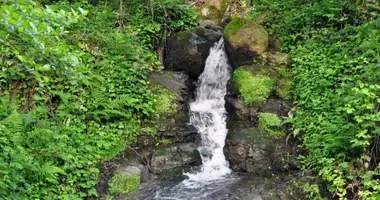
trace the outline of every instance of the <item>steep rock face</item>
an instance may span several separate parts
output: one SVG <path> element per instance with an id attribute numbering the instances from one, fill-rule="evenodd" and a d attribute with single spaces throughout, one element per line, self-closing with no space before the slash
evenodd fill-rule
<path id="1" fill-rule="evenodd" d="M 261 176 L 269 176 L 273 173 L 288 171 L 297 168 L 296 159 L 296 155 L 295 157 L 296 150 L 295 146 L 286 144 L 285 138 L 275 138 L 256 127 L 238 122 L 239 123 L 230 128 L 226 144 L 227 148 L 227 155 L 229 159 L 232 170 L 236 171 L 245 172 Z"/>
<path id="2" fill-rule="evenodd" d="M 281 172 L 298 169 L 296 146 L 297 142 L 291 137 L 286 138 L 289 133 L 289 125 L 283 123 L 285 118 L 291 110 L 292 106 L 290 84 L 291 86 L 291 75 L 289 67 L 291 63 L 291 59 L 287 54 L 275 52 L 265 52 L 262 56 L 257 56 L 246 65 L 242 65 L 236 69 L 228 86 L 228 94 L 226 97 L 226 105 L 229 117 L 228 120 L 228 126 L 229 132 L 226 143 L 226 150 L 230 163 L 231 168 L 235 171 L 245 172 L 262 176 L 267 176 Z"/>
<path id="3" fill-rule="evenodd" d="M 174 111 L 158 117 L 156 125 L 157 132 L 156 137 L 157 140 L 168 140 L 172 143 L 183 142 L 189 142 L 194 141 L 194 137 L 196 133 L 195 129 L 192 126 L 188 125 L 189 119 L 188 108 L 188 104 L 190 97 L 191 90 L 189 88 L 190 83 L 189 76 L 182 72 L 165 71 L 161 73 L 156 73 L 151 75 L 151 81 L 152 83 L 160 85 L 175 94 L 175 100 L 171 103 L 175 109 Z"/>
<path id="4" fill-rule="evenodd" d="M 262 54 L 268 50 L 268 44 L 269 38 L 267 33 L 264 28 L 254 22 L 247 19 L 238 18 L 234 18 L 226 27 L 224 31 L 224 35 L 228 42 L 231 46 L 233 51 L 233 58 L 237 64 L 241 65 L 243 64 L 252 63 L 253 59 L 257 56 Z"/>
<path id="5" fill-rule="evenodd" d="M 164 62 L 166 70 L 177 71 L 183 71 L 191 77 L 196 78 L 203 72 L 206 60 L 209 54 L 210 49 L 223 35 L 222 33 L 214 29 L 201 27 L 198 27 L 188 31 L 184 31 L 173 34 L 167 41 L 165 61 Z"/>

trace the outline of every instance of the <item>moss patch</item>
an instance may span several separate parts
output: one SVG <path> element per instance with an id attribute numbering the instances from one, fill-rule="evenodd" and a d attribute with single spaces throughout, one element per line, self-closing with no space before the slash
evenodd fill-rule
<path id="1" fill-rule="evenodd" d="M 274 87 L 274 83 L 275 83 L 270 77 L 263 75 L 253 75 L 250 71 L 242 69 L 239 69 L 234 72 L 233 79 L 237 85 L 238 85 L 240 94 L 244 101 L 247 105 L 254 105 L 262 103 L 268 98 L 272 91 Z"/>
<path id="2" fill-rule="evenodd" d="M 259 113 L 259 125 L 260 131 L 261 131 L 267 134 L 269 137 L 274 138 L 281 138 L 285 136 L 285 135 L 281 128 L 281 121 L 279 117 L 275 114 L 271 113 Z"/>
<path id="3" fill-rule="evenodd" d="M 286 100 L 290 100 L 292 97 L 292 82 L 291 69 L 288 68 L 284 65 L 273 66 L 263 65 L 259 63 L 256 62 L 246 70 L 250 71 L 253 74 L 262 75 L 267 76 L 271 78 L 275 81 L 274 90 L 276 95 L 281 98 Z"/>
<path id="4" fill-rule="evenodd" d="M 153 107 L 154 108 L 154 112 L 157 117 L 170 116 L 176 113 L 177 111 L 177 105 L 175 102 L 177 95 L 169 90 L 162 87 L 162 86 L 157 85 L 153 87 L 152 86 L 152 91 L 153 91 L 155 95 L 155 99 Z"/>
<path id="5" fill-rule="evenodd" d="M 109 183 L 110 191 L 111 195 L 129 194 L 130 193 L 135 191 L 139 188 L 140 184 L 140 175 L 135 174 L 133 175 L 126 175 L 116 174 L 111 180 Z"/>
<path id="6" fill-rule="evenodd" d="M 292 81 L 290 77 L 283 77 L 277 81 L 276 88 L 275 93 L 276 91 L 276 95 L 283 99 L 288 100 L 292 99 L 291 98 L 291 95 Z"/>
<path id="7" fill-rule="evenodd" d="M 159 140 L 158 140 L 156 145 L 164 145 L 165 146 L 173 144 L 173 141 L 171 139 L 163 138 Z"/>
<path id="8" fill-rule="evenodd" d="M 229 24 L 225 27 L 224 34 L 228 41 L 230 35 L 234 35 L 243 27 L 244 23 L 244 19 L 237 17 L 233 17 L 233 18 Z"/>

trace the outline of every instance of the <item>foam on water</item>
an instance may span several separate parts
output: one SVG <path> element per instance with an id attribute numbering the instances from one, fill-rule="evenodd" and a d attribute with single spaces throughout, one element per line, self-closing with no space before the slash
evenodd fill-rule
<path id="1" fill-rule="evenodd" d="M 226 86 L 230 76 L 230 66 L 224 48 L 224 42 L 223 38 L 210 49 L 210 53 L 206 61 L 204 72 L 200 75 L 198 85 L 196 92 L 196 100 L 190 104 L 190 110 L 191 112 L 190 121 L 200 134 L 201 138 L 201 144 L 198 149 L 201 155 L 203 165 L 200 170 L 184 174 L 189 177 L 174 186 L 170 186 L 159 189 L 156 193 L 154 199 L 159 200 L 178 200 L 183 199 L 189 200 L 210 199 L 214 195 L 223 190 L 227 185 L 231 185 L 237 181 L 233 176 L 228 176 L 231 172 L 223 152 L 226 136 L 228 131 L 226 127 L 226 117 L 225 102 L 224 98 L 227 92 Z"/>
<path id="2" fill-rule="evenodd" d="M 227 92 L 226 86 L 230 76 L 230 67 L 226 53 L 224 49 L 224 41 L 222 37 L 220 40 L 214 47 L 210 49 L 210 53 L 207 59 L 204 71 L 199 78 L 199 85 L 196 91 L 196 100 L 190 104 L 190 108 L 191 114 L 190 121 L 192 124 L 198 131 L 201 137 L 201 144 L 198 149 L 201 153 L 203 165 L 199 172 L 185 174 L 189 177 L 189 185 L 191 181 L 199 182 L 204 181 L 209 181 L 219 179 L 230 173 L 230 169 L 223 153 L 223 149 L 227 133 L 226 122 L 226 117 L 225 102 L 224 98 Z"/>

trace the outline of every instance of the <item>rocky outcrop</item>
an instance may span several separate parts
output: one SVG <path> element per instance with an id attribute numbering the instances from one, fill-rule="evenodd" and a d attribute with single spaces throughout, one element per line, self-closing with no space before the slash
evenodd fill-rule
<path id="1" fill-rule="evenodd" d="M 247 172 L 253 174 L 263 176 L 269 176 L 275 173 L 291 170 L 297 168 L 295 152 L 295 147 L 287 144 L 286 143 L 284 138 L 279 139 L 270 137 L 256 127 L 241 127 L 241 125 L 234 125 L 236 126 L 230 129 L 227 141 L 227 150 L 231 168 L 235 171 Z"/>
<path id="2" fill-rule="evenodd" d="M 182 71 L 193 78 L 197 78 L 204 70 L 205 62 L 209 54 L 210 48 L 218 41 L 219 41 L 223 34 L 215 29 L 200 27 L 198 27 L 191 30 L 187 31 L 178 32 L 172 35 L 168 38 L 167 45 L 165 50 L 166 54 L 164 61 L 165 67 L 166 70 L 177 71 Z"/>
<path id="3" fill-rule="evenodd" d="M 249 64 L 253 61 L 255 57 L 262 54 L 268 50 L 269 37 L 267 33 L 263 27 L 257 24 L 253 21 L 246 19 L 238 18 L 234 18 L 226 27 L 224 31 L 224 35 L 226 39 L 231 46 L 233 51 L 233 58 L 238 65 Z"/>

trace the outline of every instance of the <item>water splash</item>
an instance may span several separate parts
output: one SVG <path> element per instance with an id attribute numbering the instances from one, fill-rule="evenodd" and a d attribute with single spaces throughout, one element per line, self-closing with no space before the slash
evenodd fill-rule
<path id="1" fill-rule="evenodd" d="M 214 45 L 210 50 L 210 53 L 207 59 L 204 71 L 199 78 L 199 85 L 196 91 L 196 100 L 190 104 L 190 108 L 191 114 L 190 121 L 195 128 L 197 129 L 201 136 L 201 144 L 199 148 L 203 164 L 200 172 L 192 173 L 184 174 L 189 177 L 187 184 L 191 185 L 193 181 L 197 182 L 202 181 L 209 181 L 219 179 L 230 173 L 226 159 L 224 155 L 223 150 L 227 133 L 226 122 L 226 113 L 224 96 L 226 95 L 227 91 L 226 85 L 230 77 L 230 67 L 226 53 L 224 49 L 224 41 L 222 37 L 219 42 Z"/>

